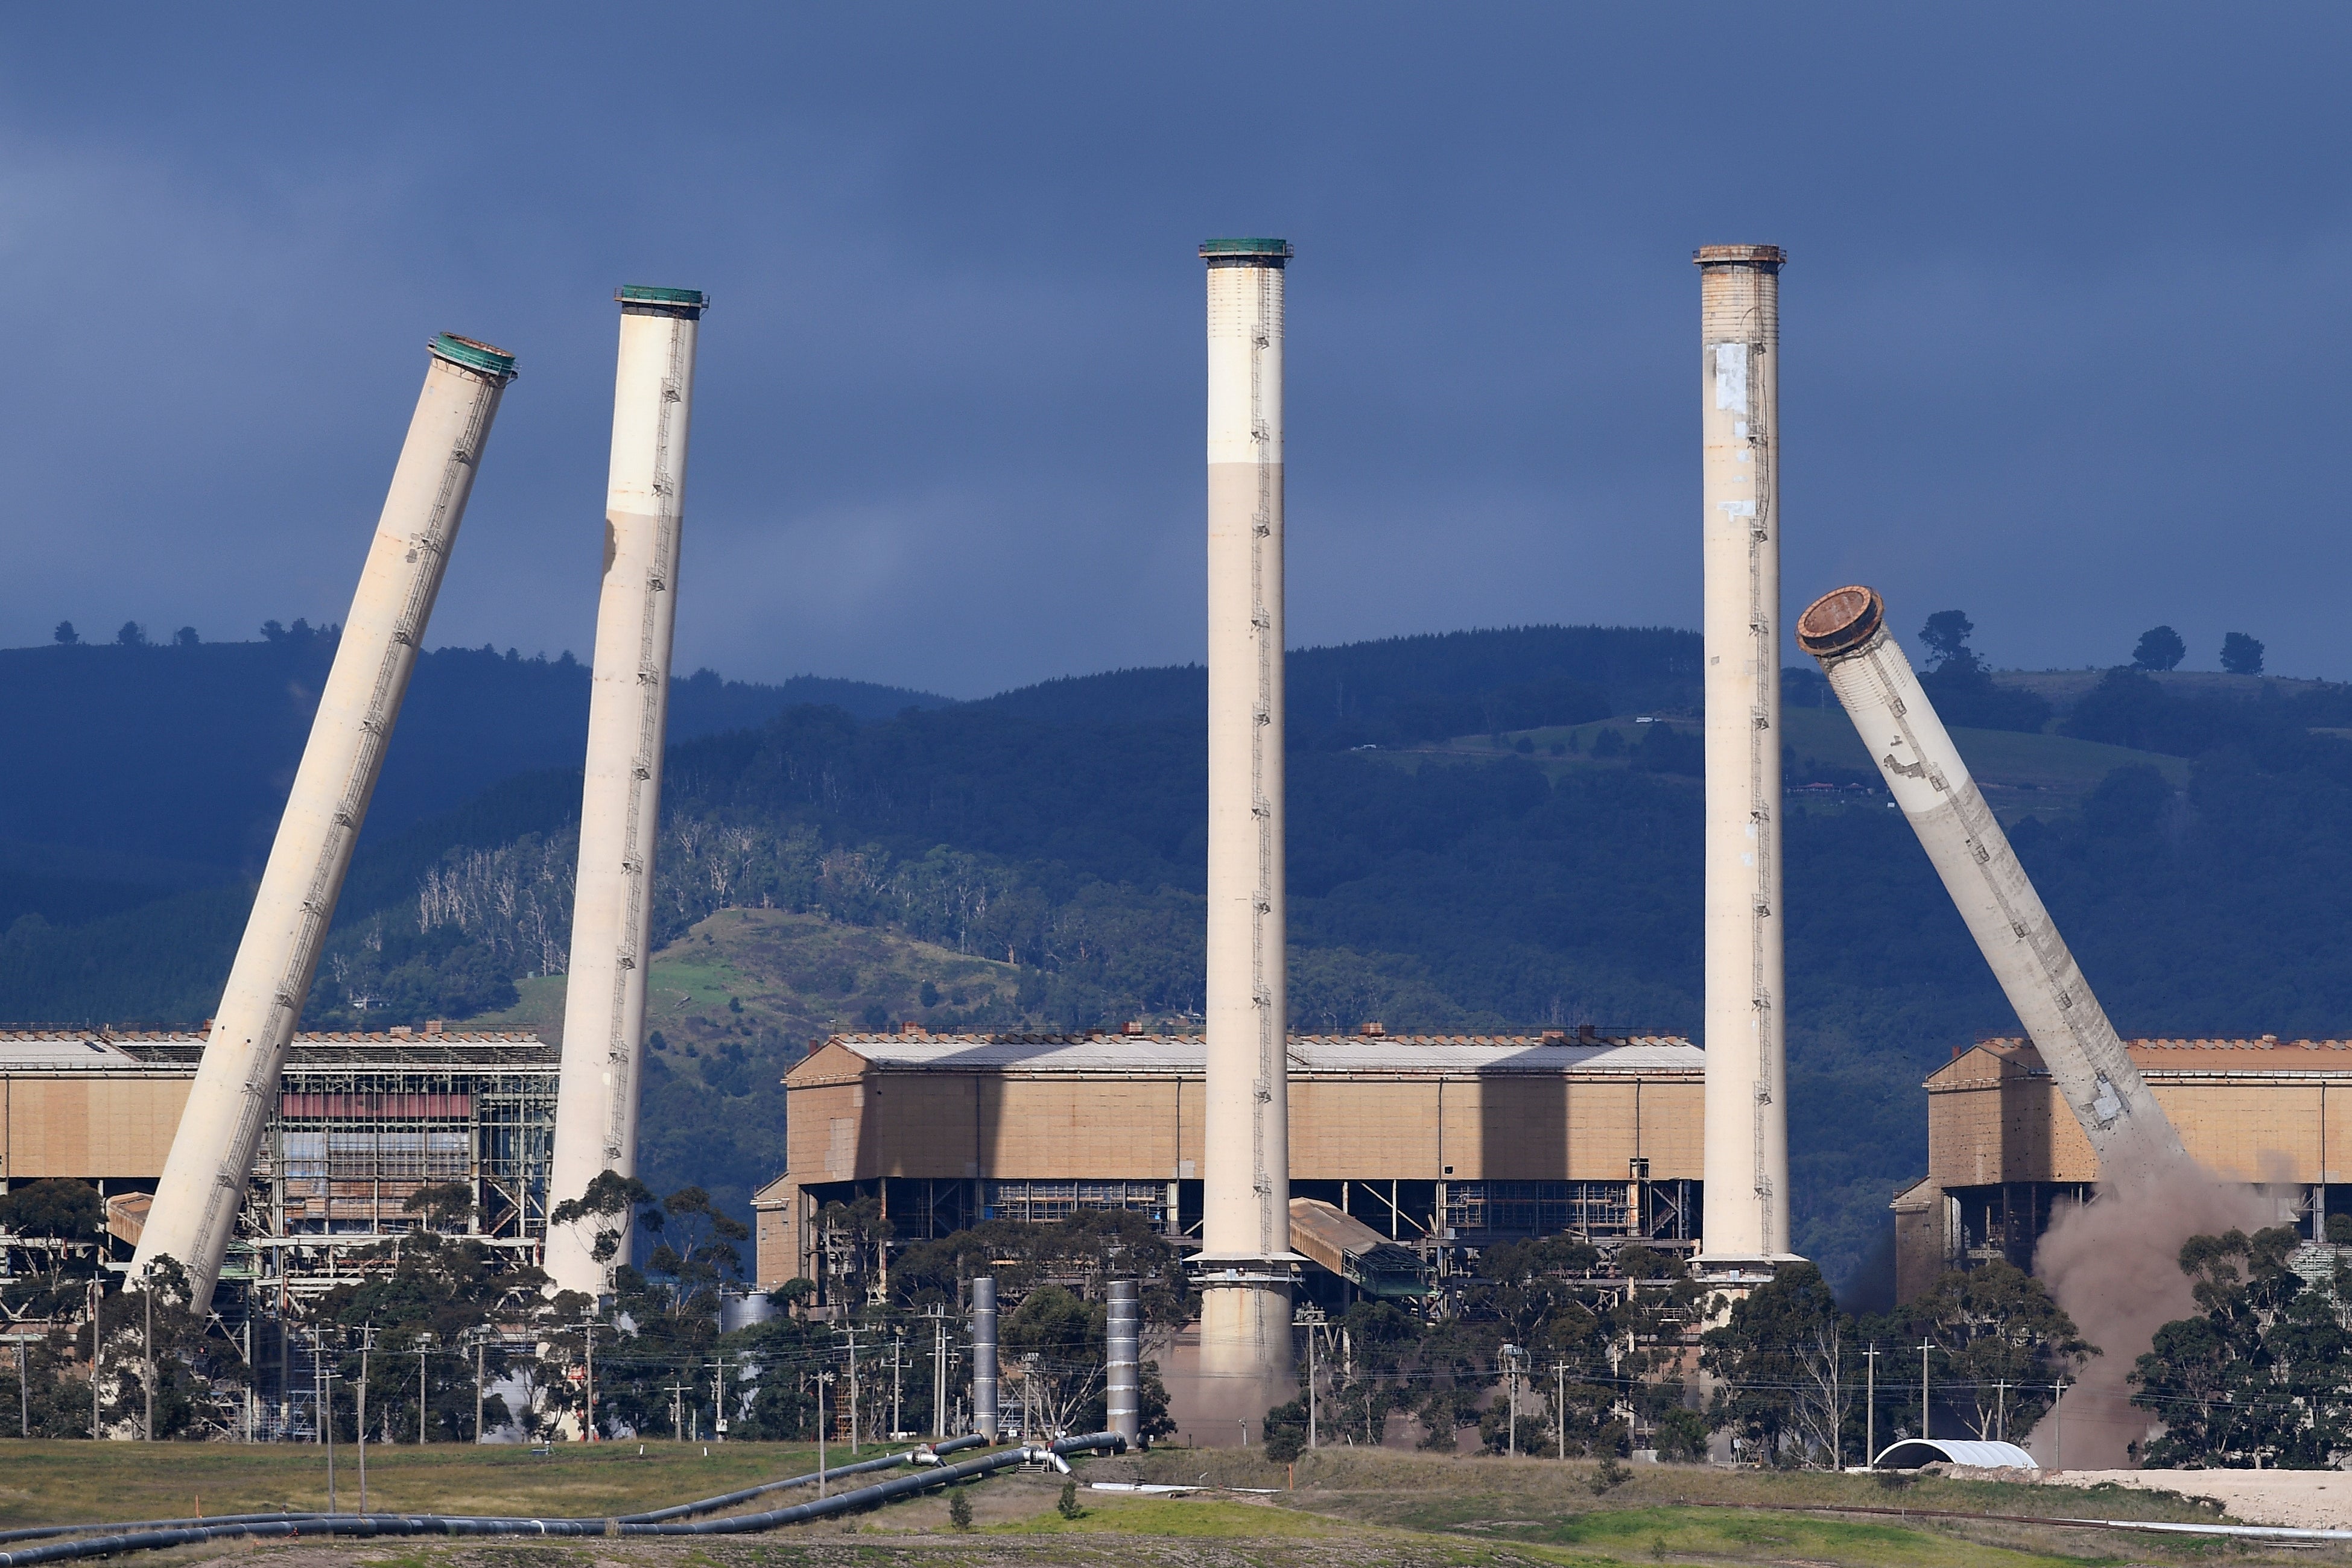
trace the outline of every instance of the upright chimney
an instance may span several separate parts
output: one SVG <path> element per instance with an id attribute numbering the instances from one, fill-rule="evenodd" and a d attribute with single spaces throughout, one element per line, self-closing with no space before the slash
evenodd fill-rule
<path id="1" fill-rule="evenodd" d="M 1772 246 L 1720 246 L 1696 251 L 1702 283 L 1702 340 L 1705 782 L 1705 1178 L 1702 1262 L 1727 1268 L 1789 1256 L 1781 875 L 1779 653 L 1780 536 L 1778 512 L 1777 285 L 1785 253 Z"/>
<path id="2" fill-rule="evenodd" d="M 705 296 L 696 289 L 631 287 L 619 289 L 620 338 L 573 917 L 550 1186 L 550 1205 L 578 1198 L 601 1173 L 635 1176 L 647 955 L 695 355 Z M 612 1267 L 629 1260 L 625 1209 L 614 1255 L 597 1259 L 593 1224 L 549 1227 L 545 1267 L 552 1288 L 600 1296 L 609 1291 Z"/>
<path id="3" fill-rule="evenodd" d="M 1106 1377 L 1108 1429 L 1124 1438 L 1130 1451 L 1139 1447 L 1139 1350 L 1140 1324 L 1139 1281 L 1115 1278 L 1107 1282 L 1107 1345 Z"/>
<path id="4" fill-rule="evenodd" d="M 1223 238 L 1201 245 L 1207 271 L 1207 638 L 1209 671 L 1206 1019 L 1202 1250 L 1195 1260 L 1202 1291 L 1200 1364 L 1211 1386 L 1235 1392 L 1286 1375 L 1290 1364 L 1285 848 L 1283 361 L 1286 241 L 1275 238 Z"/>
<path id="5" fill-rule="evenodd" d="M 971 1281 L 970 1329 L 972 1343 L 973 1431 L 992 1443 L 998 1438 L 1000 1421 L 998 1348 L 998 1313 L 993 1276 L 978 1276 Z"/>
<path id="6" fill-rule="evenodd" d="M 1834 591 L 1809 606 L 1797 622 L 1797 639 L 1819 662 L 2008 998 L 2092 1145 L 2105 1176 L 2118 1175 L 2117 1165 L 2151 1166 L 2186 1157 L 2179 1139 L 2121 1043 L 1906 658 L 1886 630 L 1884 601 L 1873 589 L 1854 585 Z"/>
<path id="7" fill-rule="evenodd" d="M 502 393 L 516 373 L 511 354 L 446 333 L 433 340 L 425 382 L 267 864 L 135 1256 L 132 1280 L 165 1256 L 185 1268 L 199 1311 L 208 1303 L 247 1190 L 258 1142 L 276 1097 L 285 1052 L 311 986 L 315 967 Z"/>

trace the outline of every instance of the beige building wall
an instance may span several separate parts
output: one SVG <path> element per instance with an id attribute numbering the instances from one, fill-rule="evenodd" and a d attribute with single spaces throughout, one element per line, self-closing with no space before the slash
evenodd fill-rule
<path id="1" fill-rule="evenodd" d="M 0 1178 L 13 1184 L 49 1178 L 155 1179 L 160 1176 L 190 1090 L 193 1074 L 168 1077 L 152 1073 L 116 1076 L 78 1071 L 71 1074 L 0 1074 Z"/>
<path id="2" fill-rule="evenodd" d="M 2336 1042 L 2186 1042 L 2180 1045 L 2133 1041 L 2131 1053 L 2192 1157 L 2231 1179 L 2312 1185 L 2345 1181 L 2352 1160 L 2352 1052 Z M 1968 1051 L 1927 1080 L 1929 1098 L 1929 1179 L 1944 1189 L 2011 1183 L 2088 1183 L 2098 1179 L 2096 1159 L 2077 1122 L 2030 1049 L 1995 1040 Z"/>
<path id="3" fill-rule="evenodd" d="M 801 1273 L 815 1210 L 808 1187 L 882 1178 L 1178 1181 L 1200 1176 L 1204 1084 L 1201 1071 L 1149 1067 L 1117 1073 L 944 1064 L 914 1069 L 877 1067 L 835 1040 L 787 1074 L 787 1173 L 754 1197 L 758 1282 L 770 1288 Z M 1288 1118 L 1291 1179 L 1625 1181 L 1633 1157 L 1648 1158 L 1653 1180 L 1699 1180 L 1703 1166 L 1704 1078 L 1700 1070 L 1624 1072 L 1313 1072 L 1292 1069 Z"/>

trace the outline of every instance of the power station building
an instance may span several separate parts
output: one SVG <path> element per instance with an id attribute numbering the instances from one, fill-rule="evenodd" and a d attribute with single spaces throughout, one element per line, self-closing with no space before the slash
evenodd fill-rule
<path id="1" fill-rule="evenodd" d="M 2026 1269 L 2056 1206 L 2087 1200 L 2099 1173 L 2090 1143 L 2032 1043 L 2021 1038 L 1994 1038 L 1961 1051 L 1925 1082 L 1928 1099 L 1928 1175 L 1895 1197 L 1897 1299 L 1908 1301 L 1928 1290 L 1942 1272 L 2001 1259 Z M 2124 1045 L 2190 1155 L 2208 1168 L 2234 1180 L 2300 1188 L 2300 1214 L 2316 1237 L 2331 1207 L 2329 1192 L 2352 1172 L 2352 1041 L 2265 1038 L 2133 1040 Z"/>
<path id="2" fill-rule="evenodd" d="M 226 1258 L 223 1281 L 260 1290 L 263 1301 L 317 1294 L 352 1276 L 341 1260 L 415 1227 L 405 1203 L 422 1186 L 461 1184 L 475 1201 L 473 1229 L 488 1243 L 536 1261 L 544 1243 L 559 1053 L 532 1034 L 449 1032 L 431 1024 L 422 1031 L 295 1035 Z M 136 1248 L 205 1049 L 204 1032 L 37 1031 L 0 1032 L 0 1190 L 53 1177 L 92 1184 L 105 1203 L 109 1249 Z M 0 1236 L 0 1259 L 16 1249 Z"/>
<path id="3" fill-rule="evenodd" d="M 1504 1037 L 1288 1036 L 1288 1166 L 1294 1213 L 1310 1204 L 1330 1231 L 1412 1249 L 1432 1273 L 1453 1268 L 1460 1250 L 1563 1232 L 1610 1243 L 1636 1239 L 1688 1252 L 1697 1238 L 1703 1154 L 1704 1053 L 1680 1038 L 1603 1036 L 1589 1031 Z M 1183 1246 L 1200 1245 L 1206 1052 L 1199 1035 L 935 1035 L 846 1033 L 828 1039 L 787 1074 L 787 1171 L 755 1196 L 758 1283 L 771 1290 L 798 1277 L 816 1283 L 821 1305 L 839 1301 L 838 1281 L 873 1272 L 841 1258 L 826 1206 L 873 1200 L 888 1221 L 892 1248 L 939 1237 L 989 1218 L 1052 1220 L 1083 1208 L 1132 1209 Z M 1299 1249 L 1320 1261 L 1319 1249 L 1302 1233 Z"/>

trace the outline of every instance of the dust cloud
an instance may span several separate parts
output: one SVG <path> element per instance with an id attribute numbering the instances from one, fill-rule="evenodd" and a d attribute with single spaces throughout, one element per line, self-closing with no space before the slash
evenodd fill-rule
<path id="1" fill-rule="evenodd" d="M 2128 1375 L 2161 1325 L 2196 1312 L 2189 1281 L 2178 1268 L 2179 1248 L 2191 1236 L 2274 1226 L 2293 1216 L 2293 1188 L 2252 1186 L 2223 1178 L 2183 1156 L 2133 1158 L 2126 1154 L 2105 1173 L 2092 1202 L 2060 1209 L 2038 1247 L 2034 1268 L 2088 1342 L 2101 1348 L 2053 1410 L 2037 1425 L 2027 1446 L 2045 1469 L 2124 1469 L 2136 1463 L 2127 1449 L 2158 1425 L 2153 1413 L 2131 1406 Z"/>

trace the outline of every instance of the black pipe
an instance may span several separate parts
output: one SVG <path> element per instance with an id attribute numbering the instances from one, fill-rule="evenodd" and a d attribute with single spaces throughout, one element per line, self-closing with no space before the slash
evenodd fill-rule
<path id="1" fill-rule="evenodd" d="M 341 1514 L 241 1522 L 214 1521 L 190 1528 L 147 1530 L 49 1543 L 0 1554 L 0 1568 L 26 1568 L 30 1565 L 234 1539 L 299 1539 L 306 1526 L 312 1535 L 352 1536 L 478 1535 L 550 1537 L 708 1535 L 762 1531 L 868 1507 L 945 1483 L 983 1477 L 1048 1454 L 1062 1455 L 1103 1449 L 1124 1452 L 1125 1439 L 1107 1432 L 1057 1441 L 1042 1448 L 1028 1446 L 950 1466 L 940 1466 L 803 1504 L 758 1513 L 689 1523 L 625 1521 L 621 1518 L 543 1520 L 477 1516 Z"/>
<path id="2" fill-rule="evenodd" d="M 372 1517 L 328 1514 L 315 1511 L 289 1511 L 122 1522 L 33 1527 L 0 1531 L 0 1543 L 107 1531 L 121 1533 L 144 1533 L 157 1531 L 275 1522 L 299 1524 L 331 1518 Z M 820 1472 L 812 1472 L 656 1511 L 571 1522 L 654 1523 L 715 1511 L 772 1491 L 813 1484 L 820 1479 Z M 826 1469 L 821 1474 L 825 1480 L 898 1467 L 927 1450 L 919 1448 L 869 1460 Z M 974 1434 L 940 1441 L 928 1449 L 934 1454 L 952 1452 L 980 1445 L 985 1440 Z M 456 1518 L 494 1516 L 446 1516 Z"/>

